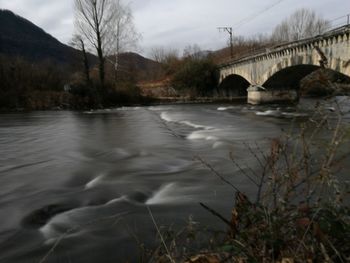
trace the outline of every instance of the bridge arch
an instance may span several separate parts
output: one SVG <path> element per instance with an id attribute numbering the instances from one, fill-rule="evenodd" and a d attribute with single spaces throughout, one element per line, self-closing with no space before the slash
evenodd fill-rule
<path id="1" fill-rule="evenodd" d="M 277 73 L 284 69 L 287 69 L 294 66 L 302 66 L 307 70 L 311 69 L 311 65 L 312 66 L 320 68 L 320 64 L 322 57 L 317 53 L 316 49 L 313 48 L 304 54 L 294 54 L 291 56 L 286 58 L 282 58 L 276 59 L 272 61 L 272 65 L 265 70 L 265 72 L 260 72 L 260 84 L 265 82 Z M 341 73 L 350 77 L 350 62 L 339 58 L 335 58 L 328 56 L 326 67 L 330 69 Z"/>
<path id="2" fill-rule="evenodd" d="M 302 65 L 297 65 L 283 68 L 271 75 L 262 85 L 265 88 L 269 90 L 272 89 L 278 90 L 281 89 L 292 89 L 299 90 L 300 86 L 300 81 L 308 75 L 317 70 L 321 67 L 314 65 L 308 65 L 300 64 Z"/>
<path id="3" fill-rule="evenodd" d="M 247 90 L 251 83 L 245 78 L 243 76 L 236 74 L 230 74 L 223 79 L 218 86 L 217 90 L 218 96 L 223 97 L 246 97 L 247 95 Z"/>
<path id="4" fill-rule="evenodd" d="M 328 81 L 335 83 L 343 83 L 350 84 L 350 77 L 336 70 L 330 69 L 325 69 L 315 65 L 305 64 L 301 64 L 284 68 L 278 71 L 263 83 L 263 87 L 269 90 L 294 89 L 299 91 L 303 93 L 307 93 L 309 88 L 311 91 L 311 89 L 319 87 L 321 92 L 323 87 L 329 86 Z"/>

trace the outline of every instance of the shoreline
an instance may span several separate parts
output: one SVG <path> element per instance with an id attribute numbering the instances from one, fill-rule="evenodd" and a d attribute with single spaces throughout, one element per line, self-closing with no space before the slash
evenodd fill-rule
<path id="1" fill-rule="evenodd" d="M 231 104 L 248 104 L 247 97 L 217 98 L 219 97 L 199 97 L 195 99 L 187 97 L 164 97 L 160 98 L 144 98 L 148 102 L 133 103 L 129 103 L 114 105 L 107 105 L 99 107 L 94 108 L 84 107 L 80 108 L 70 107 L 61 107 L 57 106 L 49 108 L 38 109 L 18 108 L 11 109 L 7 108 L 0 108 L 0 114 L 23 113 L 27 112 L 46 111 L 77 111 L 75 112 L 90 110 L 98 110 L 110 108 L 130 107 L 151 106 L 166 105 L 170 105 L 207 104 L 214 104 L 218 103 Z M 329 96 L 303 96 L 298 100 L 303 99 L 320 99 L 329 98 Z M 269 104 L 277 104 L 286 105 L 285 101 L 278 103 L 266 103 Z M 343 96 L 349 96 L 349 94 L 344 95 L 335 95 L 330 97 Z M 294 104 L 292 103 L 286 103 L 289 104 Z"/>
<path id="2" fill-rule="evenodd" d="M 129 103 L 114 105 L 107 105 L 95 108 L 81 107 L 83 108 L 67 107 L 68 106 L 62 107 L 56 106 L 48 108 L 38 109 L 19 108 L 15 108 L 11 109 L 7 108 L 0 109 L 0 113 L 17 113 L 21 112 L 44 111 L 77 111 L 92 110 L 96 110 L 108 108 L 130 107 L 141 106 L 148 106 L 163 105 L 186 104 L 194 104 L 227 103 L 243 103 L 247 101 L 247 97 L 223 98 L 200 97 L 195 99 L 191 98 L 167 97 L 161 98 L 147 98 L 144 100 L 148 102 L 133 103 Z"/>

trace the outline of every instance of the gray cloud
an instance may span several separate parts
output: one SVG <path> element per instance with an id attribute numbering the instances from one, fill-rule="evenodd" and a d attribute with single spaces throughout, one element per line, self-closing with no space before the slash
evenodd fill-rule
<path id="1" fill-rule="evenodd" d="M 128 0 L 134 14 L 136 27 L 143 36 L 140 46 L 143 54 L 147 54 L 153 46 L 163 46 L 182 49 L 189 44 L 198 44 L 204 49 L 215 49 L 225 46 L 227 42 L 227 34 L 217 32 L 217 26 L 234 26 L 244 18 L 253 17 L 250 21 L 235 30 L 235 34 L 248 36 L 260 33 L 269 33 L 277 23 L 297 9 L 303 7 L 312 9 L 326 18 L 331 19 L 350 13 L 350 0 L 285 0 L 271 9 L 258 16 L 256 14 L 279 0 L 268 0 L 264 1 L 258 0 L 174 0 Z M 68 43 L 73 33 L 73 0 L 0 0 L 0 8 L 9 9 L 30 20 L 63 42 Z"/>

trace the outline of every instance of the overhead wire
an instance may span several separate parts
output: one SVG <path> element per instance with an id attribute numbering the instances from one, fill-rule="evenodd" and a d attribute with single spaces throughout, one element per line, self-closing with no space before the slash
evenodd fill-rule
<path id="1" fill-rule="evenodd" d="M 247 23 L 251 22 L 253 20 L 257 17 L 273 8 L 281 3 L 286 0 L 280 0 L 276 2 L 275 2 L 271 5 L 266 7 L 260 11 L 249 16 L 241 20 L 233 26 L 233 30 L 237 29 L 242 26 L 246 24 Z"/>
<path id="2" fill-rule="evenodd" d="M 343 15 L 339 17 L 334 18 L 328 21 L 330 21 L 331 22 L 339 20 L 345 18 L 347 18 L 350 14 L 345 14 L 347 15 Z"/>
<path id="3" fill-rule="evenodd" d="M 244 18 L 232 26 L 232 29 L 235 30 L 246 24 L 250 22 L 262 14 L 270 10 L 276 6 L 287 0 L 278 0 L 278 1 L 266 7 L 260 11 L 249 16 L 245 18 Z M 345 18 L 346 18 L 350 15 L 346 14 L 348 15 L 343 15 L 332 19 L 328 21 L 331 23 L 338 20 Z"/>

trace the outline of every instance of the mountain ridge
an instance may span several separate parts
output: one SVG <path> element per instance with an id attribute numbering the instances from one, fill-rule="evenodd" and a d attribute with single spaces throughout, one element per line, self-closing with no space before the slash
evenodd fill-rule
<path id="1" fill-rule="evenodd" d="M 49 60 L 60 66 L 70 66 L 74 69 L 78 69 L 80 62 L 81 51 L 62 43 L 53 36 L 44 31 L 44 30 L 27 19 L 20 16 L 9 10 L 4 9 L 0 9 L 0 54 L 6 55 L 8 57 L 20 57 L 32 63 L 38 63 Z M 132 52 L 126 52 L 119 55 L 121 68 L 125 68 L 128 70 L 136 70 L 138 77 L 143 79 L 149 77 L 152 71 L 158 70 L 160 64 L 139 54 Z M 97 56 L 90 54 L 88 56 L 91 68 L 97 64 Z"/>
<path id="2" fill-rule="evenodd" d="M 0 12 L 0 53 L 5 55 L 22 57 L 29 61 L 38 62 L 45 60 L 51 60 L 56 63 L 61 64 L 70 64 L 72 59 L 79 51 L 69 46 L 62 43 L 39 27 L 30 21 L 16 14 L 9 10 L 1 9 Z"/>

